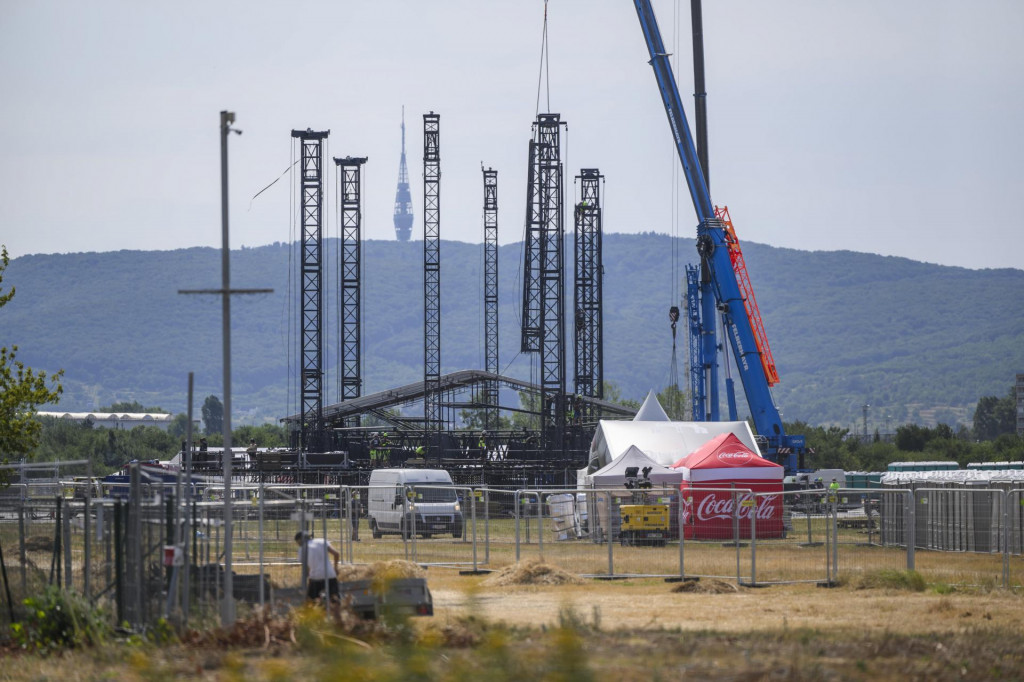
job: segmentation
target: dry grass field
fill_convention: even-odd
[[[877,539],[849,530],[839,534],[839,585],[819,588],[830,562],[824,546],[808,546],[806,532],[758,543],[756,560],[747,549],[716,542],[688,542],[684,545],[686,574],[703,576],[699,581],[667,582],[662,576],[679,575],[679,546],[632,548],[583,541],[555,542],[533,529],[517,560],[514,523],[508,519],[493,519],[486,528],[490,543],[470,543],[448,537],[403,544],[396,536],[373,540],[364,525],[361,543],[340,542],[348,534],[336,519],[316,521],[317,532],[333,539],[356,565],[415,558],[434,596],[434,617],[369,624],[348,617],[329,623],[320,610],[283,606],[271,615],[247,611],[231,631],[217,630],[215,617],[193,619],[191,633],[157,642],[143,636],[109,636],[101,647],[41,655],[0,648],[0,680],[171,680],[469,680],[487,682],[542,680],[648,681],[653,680],[1024,680],[1024,567],[1020,556],[1011,557],[1010,590],[1001,589],[1002,555],[918,551],[914,562],[920,573],[907,573],[905,549],[878,546]],[[273,521],[264,526],[264,568],[282,595],[295,590],[300,580],[291,523]],[[234,546],[236,571],[258,573],[258,526],[242,516]],[[45,570],[50,559],[47,541],[29,547],[28,560]],[[757,582],[797,581],[752,589],[736,583],[737,570],[746,577],[756,570]],[[74,575],[81,576],[80,534],[73,537]],[[475,564],[503,570],[488,574],[459,574]],[[608,574],[611,549],[616,580],[580,577]],[[808,531],[816,541],[825,534],[818,520]],[[96,563],[95,585],[106,569]],[[12,546],[9,528],[3,547]],[[50,540],[44,528],[39,540]]]
[[[621,580],[584,580],[550,565],[526,562],[489,575],[461,575],[451,569],[431,568],[425,571],[436,604],[434,617],[370,625],[345,618],[341,624],[326,622],[318,610],[300,610],[264,620],[251,613],[230,632],[209,629],[161,646],[141,640],[111,641],[102,647],[42,657],[9,651],[0,662],[1,680],[148,680],[153,679],[262,680],[612,680],[616,681],[698,679],[745,680],[961,680],[1024,679],[1024,598],[1018,592],[987,588],[953,589],[944,584],[926,585],[918,575],[882,570],[830,589],[801,584],[748,589],[718,578],[679,583],[652,578]]]

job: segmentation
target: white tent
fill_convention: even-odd
[[[696,450],[715,437],[724,433],[733,433],[745,445],[756,453],[761,455],[748,424],[744,421],[726,422],[626,421],[600,420],[591,444],[589,464],[585,471],[581,471],[579,477],[598,471],[626,452],[634,444],[650,459],[663,466],[670,466],[681,458]]]
[[[587,482],[594,487],[608,487],[623,488],[626,478],[626,468],[631,467],[638,467],[638,476],[642,477],[642,470],[647,467],[652,467],[648,477],[654,487],[678,487],[682,480],[683,474],[682,470],[671,469],[651,459],[636,446],[631,446],[627,451],[603,468],[589,475]]]
[[[657,421],[668,422],[670,419],[658,400],[653,388],[649,393],[643,404],[634,417],[632,421],[636,422],[641,421]]]

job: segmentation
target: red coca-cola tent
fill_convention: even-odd
[[[738,504],[739,537],[749,539],[751,535],[751,514],[755,517],[757,538],[777,538],[783,536],[782,497],[784,468],[765,459],[746,446],[732,433],[723,433],[672,465],[682,471],[684,537],[688,539],[733,539],[735,532],[734,510]],[[732,493],[732,489],[744,491]]]

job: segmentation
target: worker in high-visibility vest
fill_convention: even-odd
[[[833,504],[837,503],[838,497],[838,493],[840,486],[836,478],[833,478],[831,482],[828,487],[829,491],[829,502]]]

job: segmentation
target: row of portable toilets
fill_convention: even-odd
[[[984,553],[1003,552],[1008,548],[1011,553],[1020,553],[1024,544],[1024,509],[1020,490],[1024,490],[1024,464],[1018,468],[989,468],[988,463],[964,469],[936,468],[913,470],[903,468],[891,469],[880,476],[880,531],[882,543],[889,545],[905,544],[908,518],[906,490],[910,490],[913,499],[915,547],[945,551],[966,551]]]

